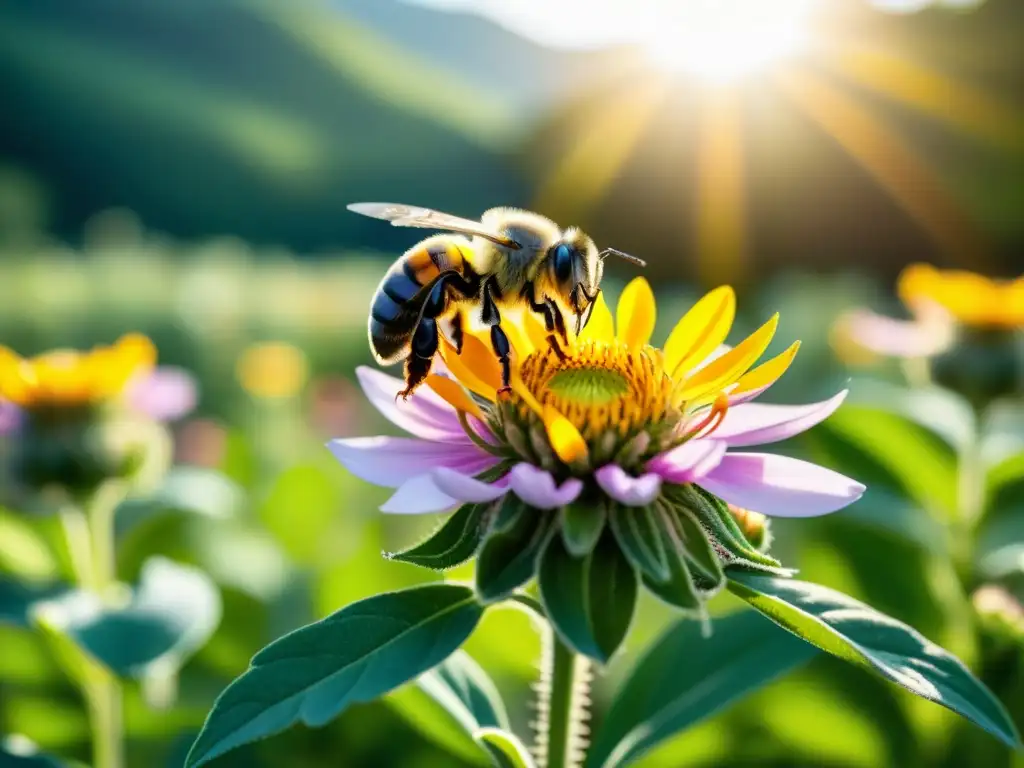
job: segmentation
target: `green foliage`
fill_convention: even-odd
[[[765,575],[738,572],[730,574],[730,590],[778,624],[819,648],[846,661],[879,674],[921,697],[937,703],[963,716],[1009,745],[1020,747],[1020,738],[1012,720],[992,693],[955,657],[929,641],[911,628],[839,592],[817,585]]]
[[[476,570],[476,585],[478,593],[484,601],[491,602],[504,598],[533,577],[536,558],[558,517],[554,514],[529,508],[516,500],[510,499],[502,506],[492,531],[485,541],[478,555]]]
[[[551,536],[540,556],[538,571],[539,589],[548,620],[566,642],[578,652],[604,663],[612,657],[625,638],[631,625],[636,605],[638,589],[636,572],[621,552],[613,536],[607,531],[588,554],[578,557],[571,554],[560,536]]]
[[[698,622],[686,620],[675,623],[657,639],[637,662],[615,695],[587,757],[587,768],[600,768],[627,765],[675,734],[694,725],[805,663],[817,653],[813,647],[782,631],[754,611],[742,611],[715,620],[706,633]]]
[[[438,570],[445,570],[456,567],[470,559],[476,552],[484,538],[489,521],[491,506],[484,504],[468,504],[462,506],[445,521],[443,525],[423,542],[407,550],[389,555],[390,559]]]
[[[516,736],[506,731],[494,728],[485,728],[477,732],[476,739],[487,751],[491,758],[495,768],[535,768],[535,763],[528,751]]]
[[[653,507],[631,508],[620,506],[614,506],[609,513],[609,525],[622,551],[629,561],[648,579],[658,582],[667,582],[671,575],[662,533]]]
[[[575,557],[583,557],[591,552],[600,538],[606,522],[608,504],[602,501],[588,503],[581,501],[577,501],[563,508],[561,518],[561,533],[567,550]]]
[[[153,558],[144,565],[139,585],[124,608],[106,607],[97,595],[80,590],[69,591],[53,599],[36,603],[32,609],[34,620],[45,624],[50,631],[65,635],[118,675],[139,676],[158,662],[164,670],[175,669],[210,637],[220,618],[221,608],[219,593],[206,575],[197,569],[183,566],[162,558]]]
[[[242,744],[277,733],[299,721],[313,727],[325,725],[352,703],[371,701],[433,667],[461,646],[481,618],[483,610],[470,589],[462,586],[438,584],[378,595],[353,604],[320,621],[290,633],[270,644],[253,658],[250,668],[220,695],[190,753],[186,766],[198,766]]]

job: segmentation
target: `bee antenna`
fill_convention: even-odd
[[[637,257],[614,248],[606,248],[600,252],[599,256],[602,260],[606,258],[610,255],[613,255],[619,258],[641,267],[646,267],[646,262],[643,260]]]

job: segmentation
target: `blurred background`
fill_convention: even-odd
[[[121,576],[129,580],[153,552],[204,567],[223,591],[224,617],[211,642],[183,669],[176,706],[154,711],[138,688],[127,691],[130,766],[178,766],[214,698],[263,644],[360,597],[437,578],[428,572],[380,558],[430,531],[437,520],[387,520],[375,511],[387,494],[347,475],[322,447],[326,438],[389,431],[361,397],[352,371],[370,360],[364,333],[370,297],[384,269],[419,236],[347,213],[347,202],[382,200],[424,205],[471,218],[497,204],[532,208],[647,260],[659,302],[659,339],[701,291],[729,281],[741,293],[737,335],[782,312],[777,352],[796,337],[805,343],[791,372],[772,391],[774,402],[804,402],[829,395],[852,376],[830,347],[830,327],[841,311],[860,304],[898,315],[893,278],[911,261],[1011,278],[1024,273],[1024,4],[1015,0],[698,0],[605,3],[576,0],[147,0],[0,2],[0,342],[26,355],[55,347],[87,347],[136,329],[155,339],[162,363],[186,368],[200,384],[199,408],[174,428],[177,469],[216,470],[224,483],[215,501],[201,488],[178,482],[179,505],[196,513],[150,520],[120,541]],[[820,661],[684,735],[647,759],[649,765],[903,766],[941,764],[928,740],[953,720],[835,662]],[[914,544],[839,516],[800,527],[777,526],[782,555],[811,579],[851,592],[964,654],[962,604],[926,535]],[[479,755],[453,756],[403,708],[402,694],[356,708],[322,730],[299,729],[216,760],[217,766],[471,766]],[[0,625],[0,733],[24,733],[46,749],[86,758],[89,732],[78,697],[28,631]],[[520,729],[526,730],[538,642],[523,615],[492,610],[468,647],[508,694]],[[45,581],[65,567],[35,537],[44,524],[0,509],[0,571]],[[670,615],[651,603],[622,658],[597,690],[598,704]],[[616,264],[605,288],[613,297],[632,271]]]

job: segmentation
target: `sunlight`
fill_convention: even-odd
[[[808,0],[691,0],[663,9],[663,22],[652,26],[652,33],[643,44],[653,63],[666,71],[690,75],[710,84],[729,83],[763,70],[773,64],[799,54],[808,43],[808,23],[812,1]]]

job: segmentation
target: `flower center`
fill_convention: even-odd
[[[674,383],[664,369],[661,352],[651,347],[637,349],[614,343],[584,341],[570,347],[561,354],[550,348],[536,351],[521,362],[519,374],[526,388],[543,406],[551,406],[570,421],[589,443],[603,442],[607,448],[622,446],[623,442],[641,432],[665,434],[680,421],[682,414],[673,402]],[[513,395],[509,404],[517,419],[531,422],[537,417],[519,396]]]

